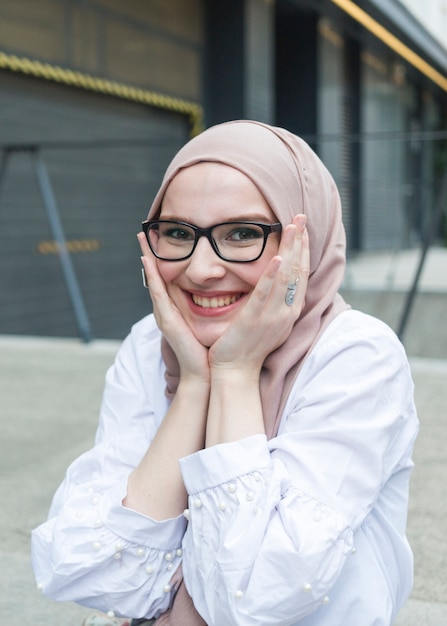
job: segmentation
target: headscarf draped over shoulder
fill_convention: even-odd
[[[345,232],[343,228],[340,197],[332,176],[315,153],[304,140],[284,129],[258,122],[241,120],[228,122],[209,128],[188,142],[175,156],[168,167],[159,190],[149,212],[148,219],[154,219],[159,215],[164,195],[169,184],[179,171],[200,162],[215,162],[231,166],[248,176],[261,192],[284,228],[296,215],[303,212],[306,216],[310,250],[310,273],[303,310],[286,342],[268,356],[264,363],[260,385],[266,431],[269,438],[276,433],[283,408],[292,385],[305,358],[324,329],[335,316],[348,307],[338,292],[345,271]],[[175,393],[178,377],[178,366],[175,356],[165,341],[163,353],[167,368],[167,395]]]

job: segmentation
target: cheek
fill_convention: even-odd
[[[170,284],[183,272],[182,263],[171,263],[157,259],[157,266],[159,273],[167,288],[169,288]]]
[[[159,260],[158,259],[157,265],[160,276],[165,285],[168,294],[175,304],[178,305],[179,303],[176,297],[176,291],[175,286],[178,280],[184,272],[183,263],[178,262],[176,263],[171,263]]]
[[[274,255],[264,258],[264,254],[263,257],[256,262],[242,266],[242,265],[238,268],[239,270],[238,274],[241,279],[248,284],[254,287],[256,285],[270,260]]]

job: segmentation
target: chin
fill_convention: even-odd
[[[229,324],[225,324],[225,326],[221,326],[219,329],[192,329],[194,335],[201,345],[209,349],[223,334],[227,328]]]
[[[196,339],[198,340],[200,344],[207,348],[210,348],[217,340],[220,336],[200,335],[199,333],[198,337],[196,334]]]

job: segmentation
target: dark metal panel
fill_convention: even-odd
[[[317,130],[317,83],[318,79],[317,64],[317,24],[318,16],[314,13],[305,12],[292,5],[283,4],[277,6],[276,26],[276,120],[278,125],[283,126],[300,135],[315,135]]]
[[[2,73],[0,77],[0,143],[45,143],[42,151],[89,318],[95,337],[121,338],[128,332],[130,325],[151,309],[147,292],[141,287],[140,256],[136,236],[169,161],[178,149],[188,138],[188,121],[184,116],[23,77]],[[76,323],[29,154],[19,152],[12,155],[7,166],[0,193],[0,333],[10,333],[61,336],[77,336]],[[48,142],[60,143],[58,150]]]
[[[205,124],[209,126],[232,119],[238,119],[244,117],[244,83],[245,79],[244,48],[244,0],[213,0],[205,4],[205,30],[206,34],[205,43],[204,68],[204,104],[206,115]]]

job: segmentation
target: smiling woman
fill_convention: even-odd
[[[281,231],[281,226],[263,196],[248,176],[228,165],[207,162],[193,165],[179,172],[168,187],[159,211],[160,220],[147,222],[144,227],[150,248],[158,258],[158,271],[167,288],[167,292],[196,338],[205,346],[210,347],[223,332],[251,293],[272,257],[278,252],[279,236],[273,233]],[[172,229],[174,218],[200,223],[200,227],[190,226]],[[152,269],[146,267],[148,275],[153,273]],[[251,224],[255,219],[260,221]],[[212,300],[213,306],[208,306]]]
[[[305,142],[285,130],[255,122],[239,121],[212,127],[182,147],[169,166],[139,236],[143,268],[155,312],[134,325],[107,376],[95,446],[72,465],[54,499],[48,520],[33,532],[33,562],[39,587],[48,595],[132,618],[133,626],[141,622],[182,626],[273,626],[343,626],[363,624],[390,626],[412,587],[412,556],[405,534],[412,451],[418,427],[409,368],[403,348],[391,330],[376,319],[350,309],[338,293],[345,267],[345,240],[339,195],[329,172]]]

